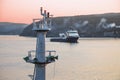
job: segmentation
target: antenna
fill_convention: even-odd
[[[51,16],[50,13],[45,10],[44,9],[44,14],[43,11],[43,7],[40,7],[40,11],[41,15],[47,18],[49,18]]]
[[[47,14],[47,18],[49,18],[50,17],[50,13],[48,12]]]
[[[43,14],[43,7],[40,7],[40,10],[42,16]]]
[[[46,17],[46,10],[44,10],[44,17]]]

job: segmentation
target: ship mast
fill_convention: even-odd
[[[28,52],[28,56],[23,59],[26,61],[26,62],[35,64],[34,72],[33,77],[33,79],[31,80],[46,80],[46,64],[54,62],[58,59],[58,56],[56,55],[51,54],[57,52],[53,50],[47,50],[46,52],[45,47],[45,41],[46,33],[50,30],[49,26],[51,25],[51,19],[49,18],[50,16],[49,11],[48,13],[45,9],[43,13],[43,9],[42,7],[40,8],[41,14],[43,17],[43,19],[33,19],[33,29],[31,29],[37,33],[37,37],[36,50],[33,50]],[[34,52],[35,52],[35,57],[33,58],[31,53]],[[46,54],[46,53],[48,53],[47,57]]]

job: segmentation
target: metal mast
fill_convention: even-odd
[[[43,17],[43,19],[42,20],[38,19],[33,19],[33,29],[31,29],[37,33],[37,37],[36,50],[33,50],[28,52],[28,56],[24,58],[25,61],[31,63],[35,64],[33,79],[34,80],[46,80],[46,76],[45,75],[46,71],[45,66],[46,68],[46,64],[53,62],[55,62],[56,59],[58,59],[58,56],[50,54],[53,52],[57,52],[53,50],[51,50],[45,51],[45,41],[46,33],[50,30],[49,25],[50,27],[51,22],[49,18],[49,16],[50,16],[48,11],[47,13],[45,9],[43,13],[43,11],[42,7],[40,8],[41,14]],[[34,52],[36,53],[34,57],[33,58],[31,53]],[[46,56],[45,52],[46,54],[48,51],[48,55]]]

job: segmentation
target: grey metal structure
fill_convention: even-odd
[[[45,74],[46,72],[46,68],[45,70],[46,64],[53,62],[58,59],[58,56],[56,55],[51,54],[52,52],[56,53],[57,52],[53,50],[49,50],[45,51],[45,41],[46,33],[50,30],[49,26],[51,25],[51,22],[49,18],[49,12],[47,13],[45,9],[43,14],[42,6],[41,8],[41,14],[43,17],[43,19],[42,20],[38,19],[33,19],[33,29],[31,29],[37,33],[37,39],[36,50],[32,50],[28,52],[28,56],[23,59],[26,61],[26,62],[35,64],[34,72],[33,76],[33,80],[47,80],[44,78],[46,78]],[[35,53],[35,54],[34,56],[30,53]],[[46,53],[48,53],[47,57],[46,54]]]

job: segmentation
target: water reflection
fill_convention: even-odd
[[[59,55],[59,59],[54,65],[54,63],[47,65],[46,70],[47,68],[47,80],[52,80],[54,77],[54,80],[119,80],[120,78],[120,39],[81,39],[80,38],[79,43],[75,44],[65,43],[61,43],[57,42],[57,43],[47,41],[46,44],[46,49],[49,50],[56,50],[58,55]],[[0,36],[0,80],[16,80],[20,79],[27,80],[32,80],[27,76],[33,74],[34,65],[26,63],[24,61],[22,58],[28,54],[26,53],[30,50],[34,50],[36,46],[36,39],[34,38],[27,38],[15,36]],[[55,72],[55,77],[54,74],[54,67],[56,67]]]

